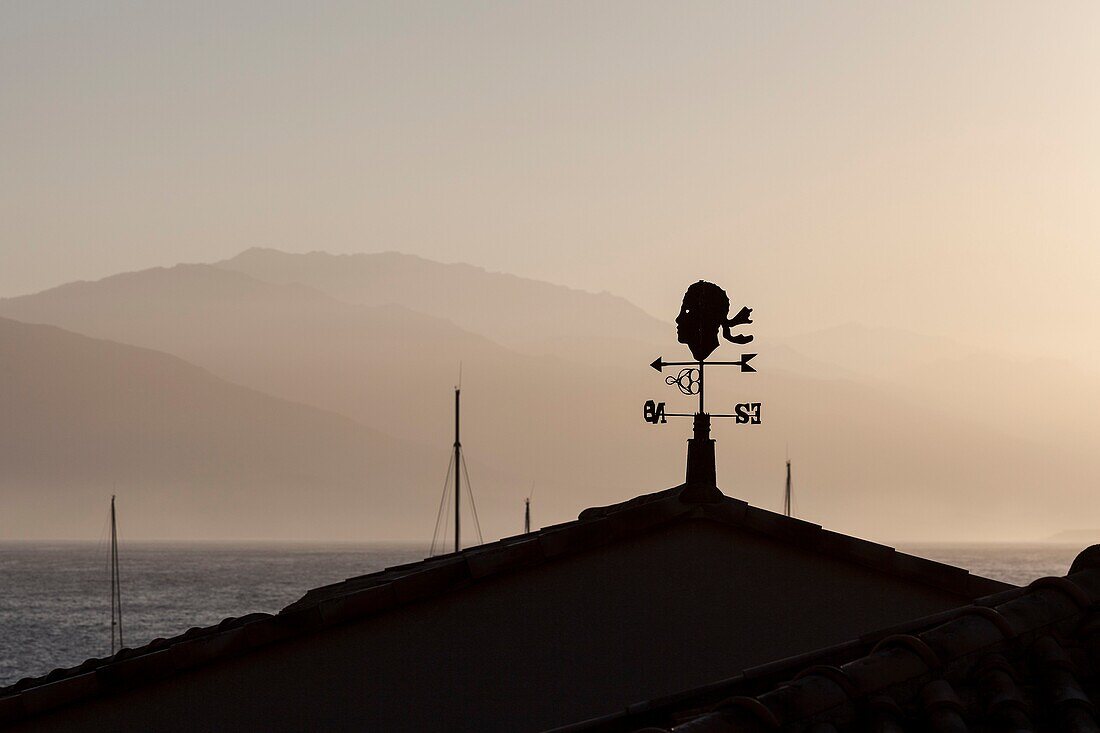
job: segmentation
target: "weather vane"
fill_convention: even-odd
[[[684,296],[680,312],[676,320],[678,342],[688,345],[694,361],[665,361],[660,356],[649,365],[661,373],[665,367],[682,367],[676,375],[665,377],[666,384],[674,386],[685,396],[698,396],[698,410],[694,413],[667,413],[664,401],[647,400],[644,405],[643,415],[646,422],[656,425],[666,423],[668,417],[694,417],[694,436],[689,440],[687,483],[712,487],[716,486],[714,453],[714,442],[709,436],[711,418],[734,418],[737,424],[757,425],[761,423],[761,402],[736,403],[733,413],[707,413],[705,405],[705,366],[739,366],[741,372],[756,372],[750,363],[756,353],[742,353],[737,361],[705,361],[719,345],[719,330],[727,341],[740,345],[749,344],[754,336],[742,333],[739,327],[751,325],[751,308],[743,307],[729,319],[730,301],[725,291],[716,284],[700,280],[689,287]]]

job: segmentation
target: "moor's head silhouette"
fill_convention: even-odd
[[[732,319],[728,318],[730,303],[728,296],[722,288],[712,283],[700,280],[690,286],[684,296],[679,316],[676,318],[678,342],[688,345],[694,358],[702,362],[719,346],[718,329],[722,329],[725,339],[733,343],[742,344],[749,343],[754,338],[750,335],[734,335],[730,332],[732,327],[751,323],[751,308],[743,307]]]

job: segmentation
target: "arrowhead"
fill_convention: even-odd
[[[748,363],[758,354],[742,354],[740,364],[740,372],[756,372],[757,370]]]
[[[650,365],[651,367],[661,373],[663,366],[662,357],[658,357],[657,359],[653,361]]]

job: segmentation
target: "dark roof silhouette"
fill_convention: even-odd
[[[516,572],[564,557],[603,546],[682,520],[710,520],[764,536],[959,596],[960,603],[1013,586],[970,574],[967,570],[901,553],[890,547],[825,530],[818,525],[758,508],[710,489],[683,485],[614,505],[587,509],[575,520],[536,531],[313,589],[277,614],[258,613],[225,620],[214,626],[191,629],[176,637],[154,640],[139,648],[122,650],[111,657],[90,659],[73,668],[57,669],[42,677],[24,679],[0,691],[0,726],[50,709],[152,682],[267,645],[453,592],[499,574]]]
[[[692,733],[761,733],[765,731],[833,732],[840,731],[1036,731],[1100,731],[1096,705],[1100,691],[1100,547],[1096,544],[1079,554],[1066,577],[1041,577],[1027,587],[1000,592],[960,608],[919,619],[830,648],[746,670],[735,677],[660,700],[639,703],[615,715],[559,728],[558,733],[629,731]]]

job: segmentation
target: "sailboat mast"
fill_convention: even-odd
[[[117,629],[118,648],[121,649],[124,645],[123,636],[119,570],[115,498],[112,494],[110,512],[111,536],[111,653],[114,654],[116,649],[115,642]]]
[[[791,516],[792,483],[791,474],[791,462],[788,458],[786,462],[786,480],[785,489],[784,512],[787,517]]]
[[[530,497],[525,498],[524,530],[524,534],[530,533]]]
[[[455,483],[454,487],[455,537],[455,553],[459,552],[460,548],[460,499],[461,493],[460,489],[461,459],[460,426],[460,387],[455,387],[455,427],[454,458],[455,466],[454,479]]]

